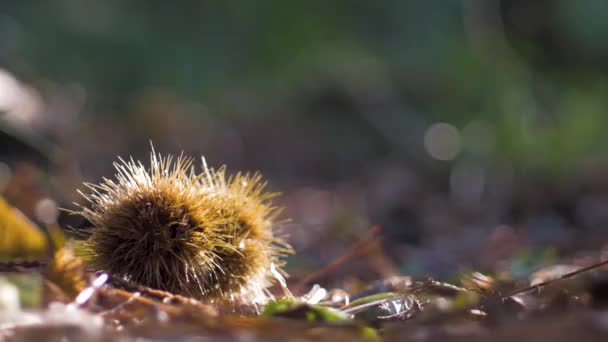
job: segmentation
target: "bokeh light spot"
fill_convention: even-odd
[[[38,201],[35,207],[35,215],[38,220],[46,224],[51,224],[55,223],[58,216],[58,208],[56,203],[53,199],[45,198],[39,201]]]
[[[459,154],[461,150],[461,134],[457,128],[447,123],[435,123],[426,130],[424,138],[424,145],[427,152],[431,157],[438,160],[447,161],[455,159]]]

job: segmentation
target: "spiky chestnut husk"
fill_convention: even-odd
[[[266,184],[259,174],[237,174],[227,179],[224,168],[217,170],[208,168],[203,160],[203,171],[196,174],[192,159],[181,156],[174,160],[173,156],[163,157],[153,152],[148,170],[140,162],[120,160],[115,166],[118,172],[114,180],[104,179],[100,185],[85,184],[92,192],[81,195],[91,204],[77,212],[90,221],[93,226],[87,230],[90,235],[82,244],[83,255],[94,267],[144,285],[205,300],[229,299],[256,303],[265,301],[266,288],[273,282],[276,273],[270,270],[284,265],[279,258],[292,249],[273,231],[280,210],[272,206],[270,199],[276,195],[265,191]]]

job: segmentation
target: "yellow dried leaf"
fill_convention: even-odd
[[[46,279],[52,283],[66,296],[69,301],[73,300],[86,286],[85,277],[85,268],[81,258],[75,257],[71,247],[67,246],[58,250],[54,255],[52,259],[47,266],[45,272]]]
[[[17,209],[11,206],[0,196],[0,260],[19,258],[30,259],[35,259],[41,256],[47,251],[48,245],[47,239],[43,232]]]

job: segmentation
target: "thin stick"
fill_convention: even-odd
[[[379,232],[380,226],[374,224],[362,238],[345,253],[336,258],[320,270],[307,276],[298,282],[294,287],[294,292],[297,292],[303,288],[308,283],[323,276],[351,259],[352,258],[369,250],[371,244],[378,242],[379,238],[374,236]]]
[[[506,296],[501,297],[506,298],[511,297],[518,294],[530,291],[549,285],[556,282],[576,276],[580,274],[588,271],[608,264],[608,259],[600,262],[580,269],[563,275],[559,278],[553,279],[518,290]]]
[[[9,262],[0,262],[0,273],[22,272],[26,272],[32,270],[39,269],[46,266],[46,263],[38,261],[13,261]]]
[[[171,299],[168,303],[173,304],[183,304],[185,303],[197,305],[204,305],[203,303],[193,298],[185,296],[174,294],[170,292],[162,290],[151,288],[140,284],[125,280],[125,279],[111,275],[110,278],[110,284],[115,287],[131,293],[139,293],[143,297],[163,301]]]

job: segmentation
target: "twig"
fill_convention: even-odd
[[[521,289],[517,290],[510,294],[502,297],[504,299],[522,293],[532,291],[559,281],[573,277],[585,272],[595,269],[608,264],[608,259],[600,262],[580,269],[563,275],[559,278],[553,279]]]
[[[0,262],[0,273],[11,272],[22,272],[33,269],[38,269],[43,267],[47,264],[39,261],[14,261],[10,262]]]
[[[189,297],[176,294],[166,291],[152,288],[112,275],[110,275],[110,284],[115,287],[131,293],[138,293],[143,297],[155,300],[160,301],[166,304],[183,304],[204,305],[203,303],[196,299]]]
[[[375,236],[380,231],[380,226],[376,225],[371,227],[365,235],[345,253],[336,258],[320,270],[307,276],[298,282],[294,287],[294,292],[298,292],[305,287],[308,283],[325,275],[356,256],[365,253],[370,247],[370,245],[379,241],[379,238]]]

